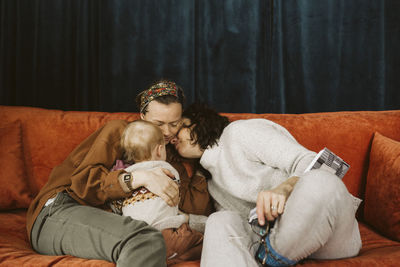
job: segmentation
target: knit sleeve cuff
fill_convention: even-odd
[[[205,225],[208,218],[207,216],[199,215],[189,214],[189,224],[190,228],[202,233],[204,233],[205,229]]]

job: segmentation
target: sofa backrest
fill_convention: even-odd
[[[115,113],[97,112],[75,111],[66,111],[27,107],[22,107],[0,106],[0,125],[17,120],[20,120],[22,124],[23,144],[25,163],[29,183],[34,196],[46,182],[52,169],[63,161],[74,148],[93,132],[110,120],[118,119],[122,119],[131,121],[139,118],[139,115],[135,113]]]
[[[240,119],[259,118],[269,119],[287,128],[302,145],[311,150],[318,151],[326,146],[341,157],[352,166],[343,180],[351,193],[362,198],[364,193],[365,182],[368,168],[369,151],[374,132],[377,131],[390,138],[400,141],[400,110],[395,111],[374,111],[340,112],[305,114],[246,114],[222,113],[232,121]],[[132,121],[139,118],[138,113],[118,113],[50,110],[40,108],[24,107],[0,106],[0,126],[19,119],[22,123],[23,139],[23,146],[28,179],[34,195],[45,184],[53,167],[61,163],[76,146],[94,131],[110,120],[121,119]]]

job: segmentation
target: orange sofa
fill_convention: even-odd
[[[325,146],[338,154],[352,166],[343,180],[350,192],[363,200],[357,214],[363,243],[359,256],[347,259],[317,261],[308,259],[299,264],[307,266],[312,265],[335,266],[341,265],[352,266],[399,266],[400,261],[400,110],[386,111],[335,112],[325,113],[303,114],[224,114],[232,120],[252,118],[265,118],[276,122],[287,128],[302,145],[317,152]],[[40,255],[33,251],[28,241],[25,225],[26,210],[32,198],[45,183],[53,167],[62,162],[71,151],[86,137],[109,120],[118,119],[133,120],[139,118],[137,113],[117,113],[52,110],[28,107],[0,106],[0,222],[0,266],[7,266],[115,266],[108,261],[82,259],[71,256],[50,256]],[[174,266],[199,266],[199,261],[181,263]]]

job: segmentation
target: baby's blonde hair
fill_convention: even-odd
[[[124,151],[124,160],[131,163],[136,163],[142,161],[151,160],[152,156],[152,152],[157,145],[164,145],[165,141],[162,132],[160,128],[149,122],[142,120],[137,120],[129,123],[123,132],[121,139],[121,146]]]

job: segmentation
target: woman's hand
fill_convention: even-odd
[[[283,213],[283,212],[287,197],[283,194],[275,192],[271,190],[260,191],[257,198],[256,209],[258,220],[260,225],[265,225],[265,217],[269,221],[275,220],[279,215]]]
[[[280,215],[284,212],[285,204],[299,178],[298,176],[293,176],[275,188],[270,190],[261,191],[258,195],[256,205],[256,210],[260,226],[265,224],[265,217],[269,221],[273,221]]]
[[[131,173],[133,177],[132,184],[132,188],[138,188],[142,186],[146,187],[148,190],[162,198],[168,205],[173,206],[177,205],[179,201],[179,188],[176,182],[174,182],[171,178],[175,177],[171,172],[166,169],[160,168],[155,168],[150,170],[137,170]]]

